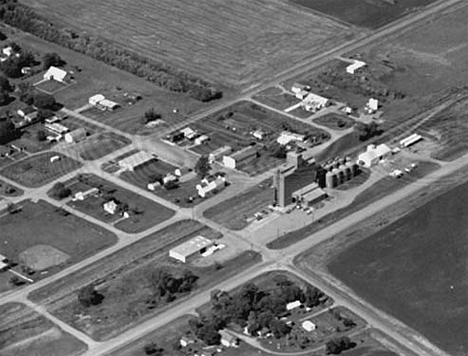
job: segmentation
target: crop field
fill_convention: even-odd
[[[0,174],[27,187],[33,188],[42,186],[60,177],[81,167],[81,163],[57,152],[48,152],[32,156],[18,162],[12,164],[0,171]],[[60,161],[50,162],[50,158],[54,156],[60,156]]]
[[[468,327],[466,323],[468,312],[466,301],[468,286],[466,282],[466,265],[468,246],[466,235],[468,231],[468,221],[463,218],[468,212],[466,195],[468,184],[464,183],[441,195],[388,226],[374,235],[353,245],[332,259],[328,267],[329,271],[377,307],[391,314],[423,334],[430,340],[452,355],[459,356],[466,355]]]
[[[73,274],[65,281],[60,281],[35,292],[30,298],[46,304],[49,310],[58,317],[89,334],[95,339],[102,340],[117,334],[139,322],[152,316],[167,307],[169,303],[175,304],[184,299],[188,292],[174,294],[175,300],[167,302],[165,298],[161,299],[153,298],[154,292],[151,286],[151,275],[161,268],[176,275],[189,271],[198,277],[195,288],[199,289],[210,286],[235,274],[239,265],[249,266],[260,261],[260,255],[251,251],[244,252],[230,260],[225,261],[221,265],[214,263],[205,267],[197,267],[189,263],[183,264],[168,257],[169,249],[197,235],[201,235],[211,239],[217,239],[221,237],[220,233],[194,220],[182,220],[144,238],[120,251],[113,254]],[[105,297],[101,305],[90,308],[85,308],[77,302],[76,296],[77,290],[94,281],[98,281],[99,290]],[[80,318],[80,314],[89,315],[89,319]]]
[[[130,140],[124,137],[111,132],[107,132],[90,138],[88,138],[82,147],[82,151],[79,156],[85,160],[95,160],[107,155],[113,152],[130,144],[131,142]]]
[[[246,227],[255,214],[274,202],[274,191],[271,187],[271,180],[267,180],[241,194],[216,205],[208,209],[203,212],[203,216],[231,230],[241,230]]]
[[[19,204],[20,210],[13,214],[4,215],[0,220],[2,250],[2,254],[12,261],[28,265],[28,261],[39,259],[36,263],[40,264],[41,258],[45,260],[49,274],[95,253],[115,243],[117,239],[114,234],[103,229],[71,214],[64,216],[53,206],[43,201],[36,203],[27,201]],[[49,247],[49,252],[55,252],[54,255],[44,253],[45,247]],[[50,259],[61,263],[60,265],[52,265]],[[57,252],[62,256],[61,260],[56,260]],[[41,277],[38,275],[33,275],[33,280]]]
[[[143,231],[168,219],[174,215],[174,211],[167,208],[142,196],[122,188],[112,183],[93,175],[81,175],[76,179],[69,183],[72,194],[81,191],[85,191],[97,187],[102,193],[96,196],[91,196],[82,201],[69,202],[68,205],[82,212],[105,222],[112,224],[117,228],[128,233],[135,233]],[[125,211],[129,213],[129,218],[122,218],[118,211],[112,215],[104,211],[103,204],[112,200],[117,201],[119,205],[127,204]]]
[[[317,11],[336,18],[340,20],[357,26],[366,27],[371,29],[375,29],[387,24],[408,13],[430,4],[437,0],[414,0],[396,1],[394,5],[389,4],[383,0],[372,0],[368,1],[356,0],[289,0],[291,3]]]
[[[210,81],[217,82],[231,86],[249,86],[285,69],[314,54],[325,51],[353,37],[355,31],[346,26],[279,1],[257,0],[248,1],[236,0],[213,5],[212,1],[206,0],[194,2],[186,0],[179,1],[163,0],[159,1],[143,0],[137,3],[124,0],[114,0],[111,9],[105,1],[82,0],[71,3],[65,0],[33,0],[24,3],[56,22],[78,30],[85,30],[103,37],[140,54],[165,61],[189,72],[201,75]]]
[[[86,345],[69,334],[64,332],[50,321],[24,305],[15,303],[11,303],[0,306],[0,313],[2,317],[0,321],[0,354],[3,356],[64,356],[62,355],[77,356],[87,349]]]

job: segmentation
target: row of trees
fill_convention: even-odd
[[[191,319],[189,324],[195,335],[209,345],[220,343],[218,331],[229,323],[234,323],[243,327],[247,326],[248,332],[253,335],[264,328],[268,328],[276,338],[281,338],[290,333],[291,327],[279,318],[286,313],[286,304],[293,301],[299,300],[309,307],[317,306],[326,300],[324,293],[315,287],[307,286],[304,290],[284,276],[276,276],[275,281],[275,287],[267,291],[261,290],[253,283],[246,283],[239,292],[232,296],[227,292],[216,290],[211,293],[211,313],[207,316]]]
[[[6,23],[48,41],[53,42],[70,49],[134,74],[170,91],[185,93],[199,101],[205,102],[223,97],[222,92],[206,81],[181,71],[170,65],[140,55],[118,46],[113,43],[91,35],[84,32],[80,33],[51,24],[50,20],[39,15],[32,9],[14,0],[2,0],[0,4],[0,19]]]

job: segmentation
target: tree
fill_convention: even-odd
[[[37,140],[42,142],[46,140],[47,138],[47,134],[45,130],[39,130],[36,132],[36,136]]]
[[[161,114],[157,113],[155,109],[153,108],[150,109],[144,113],[143,122],[143,124],[146,124],[150,122],[155,121],[161,118],[162,117]]]
[[[327,354],[339,354],[344,351],[352,348],[356,346],[356,344],[350,340],[348,336],[342,336],[344,337],[335,338],[326,343],[326,350]]]
[[[54,114],[54,112],[52,110],[48,109],[39,109],[38,112],[37,117],[40,121],[44,121],[44,120],[53,116]]]
[[[305,293],[305,304],[307,307],[311,307],[311,308],[319,305],[322,297],[324,296],[324,293],[317,288],[312,286],[307,286]]]
[[[88,285],[79,290],[78,299],[81,304],[85,307],[88,307],[100,304],[104,298],[104,296],[96,291],[93,285]]]
[[[273,319],[270,324],[270,328],[275,338],[281,338],[290,333],[290,332],[292,328],[283,321],[277,319]]]
[[[53,186],[52,191],[52,195],[57,198],[62,199],[69,197],[72,194],[71,189],[67,188],[64,183],[60,182],[58,182]]]
[[[152,342],[150,342],[144,346],[144,351],[146,355],[156,356],[160,356],[163,355],[163,348],[159,347],[156,343]]]
[[[9,81],[6,77],[2,76],[0,76],[0,90],[3,91],[8,92],[12,92],[14,88],[11,85]]]
[[[18,137],[18,132],[15,127],[15,126],[11,120],[6,118],[0,121],[0,144],[4,145]]]
[[[205,177],[211,169],[211,165],[210,165],[208,156],[204,155],[200,157],[196,163],[194,169],[198,176],[203,177]]]
[[[7,91],[1,90],[0,91],[0,106],[8,105],[13,99],[12,99]]]
[[[42,93],[38,93],[34,95],[33,99],[33,103],[37,108],[42,109],[54,110],[57,104],[53,96],[48,94]]]
[[[53,52],[50,52],[43,55],[43,69],[46,70],[50,68],[52,66],[59,67],[64,66],[65,62],[57,53]]]

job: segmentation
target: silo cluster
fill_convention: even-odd
[[[358,173],[358,165],[354,162],[348,157],[346,159],[338,158],[335,159],[326,163],[323,167],[327,172],[325,176],[325,183],[327,188],[332,189],[350,180],[355,177]]]

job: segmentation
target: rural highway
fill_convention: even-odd
[[[235,287],[266,271],[277,269],[283,269],[299,275],[306,280],[323,288],[334,299],[354,310],[372,325],[380,329],[419,356],[435,356],[445,355],[441,350],[437,350],[426,340],[414,339],[412,335],[403,334],[393,329],[391,318],[381,313],[377,314],[371,306],[363,304],[353,295],[342,295],[340,290],[323,282],[319,277],[307,271],[299,271],[293,264],[294,258],[301,253],[380,211],[433,183],[444,176],[452,173],[468,164],[468,154],[425,177],[422,182],[418,181],[352,214],[322,230],[281,251],[267,251],[264,247],[260,246],[264,259],[262,263],[240,272],[239,274],[223,282],[216,287],[227,290]],[[436,3],[419,13],[409,15],[377,32],[344,44],[336,48],[304,61],[296,66],[278,74],[264,83],[250,88],[234,99],[223,102],[208,109],[196,113],[183,123],[179,128],[229,106],[235,101],[251,99],[253,95],[275,84],[323,65],[335,57],[357,50],[364,46],[372,44],[386,37],[408,28],[450,7],[463,3],[463,0],[444,0]],[[129,235],[118,232],[119,240],[115,245],[38,282],[20,289],[0,295],[0,303],[23,302],[44,314],[48,314],[42,307],[32,304],[26,298],[29,293],[67,276],[119,250],[152,233],[183,219],[187,218],[188,211],[179,210],[174,217],[142,233]],[[104,355],[120,347],[133,341],[182,315],[193,312],[194,308],[209,301],[209,289],[197,293],[180,305],[163,312],[116,337],[103,342],[87,342],[89,349],[85,355],[90,356]],[[124,133],[75,113],[69,114],[131,139],[135,142],[149,142],[156,137],[161,137],[165,132],[142,138]],[[46,189],[33,190],[25,188],[27,197],[44,197]],[[79,332],[68,326],[66,330],[85,342],[89,340]],[[148,196],[145,191],[124,184],[126,188],[143,195]],[[99,169],[95,163],[85,164],[85,168]],[[121,181],[113,177],[114,182],[122,186]],[[165,202],[163,205],[173,207],[171,203]],[[71,178],[77,171],[65,176]],[[152,199],[161,203],[159,198]],[[56,180],[46,186],[50,187]],[[17,186],[16,182],[10,182]]]

